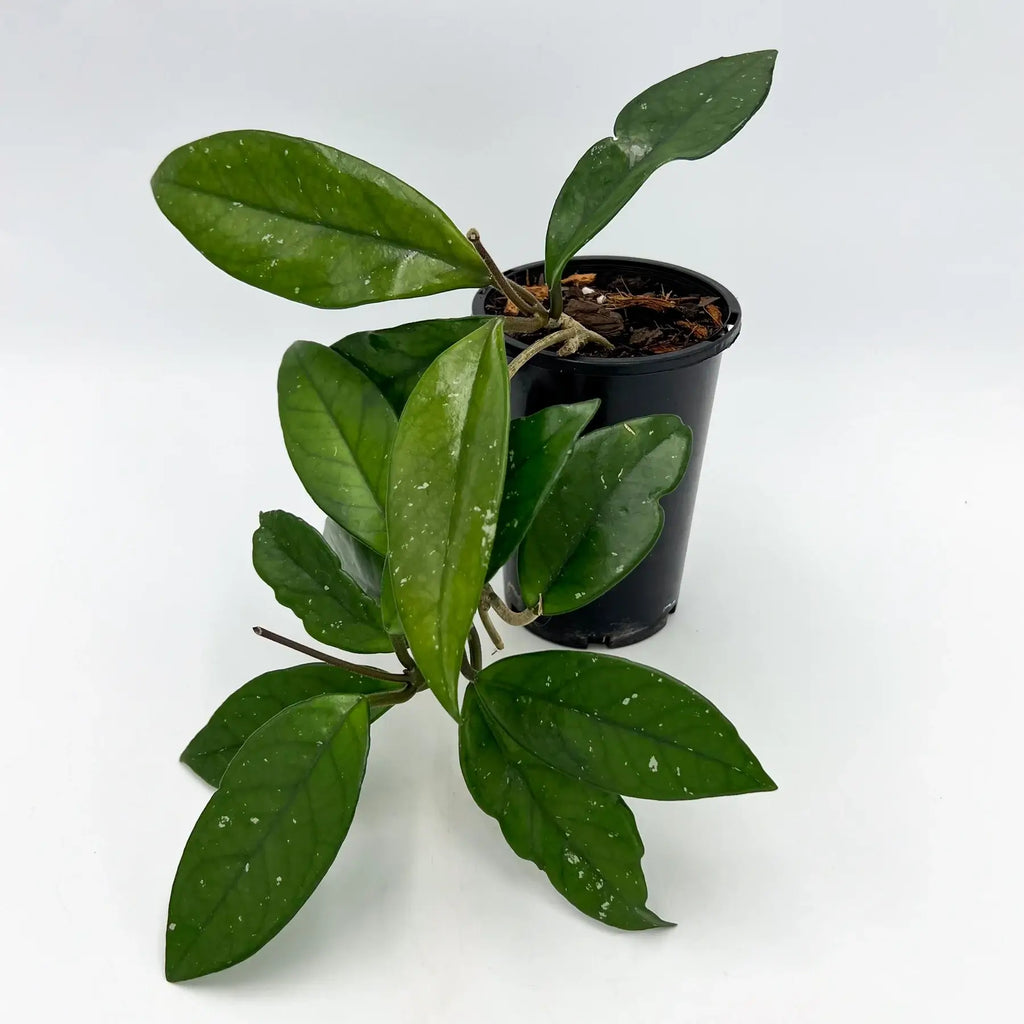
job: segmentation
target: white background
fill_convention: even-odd
[[[292,1020],[461,1021],[927,1022],[1007,1019],[1019,1003],[1021,885],[1022,386],[1021,13],[1003,0],[740,2],[395,0],[4,2],[0,7],[0,383],[2,778],[0,962],[7,1019],[198,1024]],[[297,337],[329,342],[353,330],[467,311],[468,293],[338,313],[312,310],[247,288],[208,266],[158,214],[147,179],[169,149],[214,130],[263,127],[324,141],[392,170],[438,202],[463,228],[474,224],[506,266],[540,256],[549,204],[573,163],[642,87],[713,56],[775,46],[781,55],[768,103],[731,145],[707,160],[663,168],[589,250],[643,256],[699,268],[729,285],[745,306],[743,338],[725,355],[680,608],[667,629],[629,654],[687,680],[725,709],[780,785],[778,793],[688,804],[637,804],[653,909],[680,926],[652,934],[616,934],[574,913],[471,803],[458,772],[452,723],[424,698],[380,723],[357,821],[333,871],[297,919],[263,952],[224,974],[178,987],[161,979],[165,899],[181,847],[207,793],[175,757],[217,702],[251,675],[294,659],[249,633],[252,623],[298,632],[249,568],[249,538],[261,507],[313,515],[277,437],[274,383],[279,353]]]

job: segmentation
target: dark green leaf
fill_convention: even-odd
[[[357,332],[338,341],[331,347],[361,369],[377,385],[396,411],[400,412],[421,375],[439,354],[486,322],[485,317],[463,317],[465,318],[428,320],[382,330]]]
[[[614,125],[614,135],[597,142],[580,160],[558,194],[548,225],[546,248],[546,281],[559,281],[567,261],[615,216],[654,171],[667,162],[678,159],[694,160],[707,156],[731,139],[757,111],[768,94],[777,51],[769,50],[716,59],[666,79],[637,96],[621,110]]]
[[[480,808],[498,821],[504,836],[516,854],[543,869],[558,892],[585,914],[612,926],[634,931],[667,925],[646,907],[647,889],[640,862],[644,850],[632,813],[621,797],[574,779],[537,760],[488,718],[471,685],[464,698],[460,728],[460,760],[466,784]]]
[[[675,415],[656,415],[620,423],[591,432],[579,440],[552,491],[520,545],[518,568],[523,599],[530,608],[542,597],[544,614],[562,614],[584,606],[614,586],[641,562],[654,545],[662,529],[664,514],[658,499],[673,490],[681,480],[689,458],[692,434]]]
[[[323,694],[342,694],[363,695],[401,689],[403,684],[374,679],[334,666],[315,662],[264,673],[247,682],[228,697],[215,711],[208,722],[190,742],[181,756],[181,761],[207,782],[216,787],[239,748],[255,731],[287,707]],[[386,705],[369,709],[370,721],[374,720],[387,710]]]
[[[522,746],[554,768],[611,792],[651,799],[690,799],[776,789],[774,784],[728,720],[707,699],[676,679],[624,659],[578,651],[548,651],[505,658],[486,667],[476,679],[477,692],[487,711]]]
[[[369,724],[366,700],[344,695],[322,695],[286,709],[248,738],[229,766],[219,787],[201,814],[184,849],[171,892],[166,941],[166,977],[172,982],[209,974],[242,961],[266,944],[301,908],[331,865],[349,829],[361,786],[369,744]]]
[[[378,601],[380,597],[384,560],[380,554],[365,545],[350,533],[328,517],[322,532],[325,541],[338,558],[344,571],[355,581],[367,596]]]
[[[508,560],[527,532],[538,510],[553,488],[581,432],[593,416],[600,403],[597,399],[573,405],[555,405],[530,416],[511,421],[509,440],[509,462],[495,540],[487,576],[492,577]]]
[[[235,131],[210,136],[177,149],[163,161],[152,179],[153,193],[163,213],[204,256],[237,279],[292,300],[319,307],[336,308],[486,284],[489,275],[474,248],[441,210],[405,183],[373,165],[329,147],[302,139],[261,131]]]
[[[259,577],[273,588],[276,599],[300,618],[307,632],[319,641],[345,650],[366,653],[390,652],[392,647],[383,628],[380,606],[362,591],[353,579],[344,572],[337,557],[317,531],[297,517],[282,511],[260,513],[260,525],[253,535],[253,563]]]
[[[509,390],[501,321],[493,319],[444,352],[421,377],[403,411],[393,452],[387,507],[390,568],[398,614],[419,668],[442,704],[457,719],[457,687],[466,638],[481,595],[494,536],[506,467],[509,424]]]
[[[293,466],[308,494],[331,519],[381,555],[387,552],[384,514],[389,458],[398,422],[394,411],[372,381],[341,356],[327,347],[308,342],[295,342],[284,355],[278,378],[279,415],[287,449]]]

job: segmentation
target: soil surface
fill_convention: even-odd
[[[589,357],[627,358],[661,354],[681,350],[714,337],[722,332],[725,304],[719,295],[676,294],[657,283],[638,275],[612,272],[606,275],[599,273],[573,274],[561,280],[564,312],[590,329],[602,335],[616,347],[610,351],[591,343],[580,351]],[[495,292],[487,299],[486,312],[492,315],[518,316],[521,312],[500,293]],[[546,303],[550,296],[547,284],[527,284],[528,290]],[[530,334],[516,334],[517,339],[529,343],[551,332],[549,328]]]

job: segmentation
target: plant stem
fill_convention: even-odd
[[[563,305],[562,298],[561,281],[556,282],[553,288],[550,280],[548,283],[549,290],[548,305],[551,318],[555,320],[560,319],[563,313]]]
[[[369,695],[367,699],[372,706],[391,706],[403,703],[409,700],[419,692],[419,688],[411,680],[407,680],[406,685],[400,690]]]
[[[556,331],[532,343],[512,360],[509,365],[508,371],[510,379],[536,354],[546,349],[569,341],[574,335],[573,328],[567,327]]]
[[[489,608],[494,610],[501,620],[513,626],[524,626],[534,621],[542,614],[542,610],[540,601],[535,609],[526,609],[520,612],[513,611],[497,594],[489,585],[485,588],[483,600],[487,601]]]
[[[532,343],[509,363],[509,378],[513,377],[518,370],[535,355],[540,352],[560,344],[557,354],[561,356],[571,355],[588,342],[593,342],[610,351],[614,350],[614,345],[601,335],[589,329],[567,314],[562,314],[557,321],[558,329]]]
[[[406,669],[415,669],[416,665],[404,635],[393,634],[390,637],[392,645],[399,660]]]
[[[490,620],[488,612],[489,604],[485,594],[481,600],[478,610],[479,618],[492,642],[498,650],[504,650],[504,643],[500,633],[497,629],[494,623]]]
[[[475,626],[471,626],[469,637],[469,651],[470,663],[473,669],[478,672],[482,669],[482,654],[480,636]]]
[[[500,270],[482,243],[477,229],[471,227],[466,236],[479,254],[495,284],[508,300],[521,311],[543,316],[545,323],[548,318],[547,310],[539,300],[528,291],[505,276]]]
[[[546,326],[549,322],[547,316],[538,315],[527,318],[523,317],[503,316],[503,329],[505,334],[513,335],[518,334],[529,334]]]
[[[372,666],[352,663],[317,650],[282,636],[257,625],[252,631],[257,635],[273,641],[292,650],[314,658],[327,664],[342,668],[368,677],[391,682],[408,683],[408,677],[406,673],[399,674],[386,671]]]

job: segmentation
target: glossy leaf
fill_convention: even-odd
[[[228,697],[214,712],[209,721],[190,742],[181,756],[181,761],[212,786],[218,786],[227,767],[244,742],[257,730],[286,708],[323,694],[363,695],[402,689],[402,684],[370,678],[339,667],[313,662],[264,673],[247,682]],[[368,709],[371,723],[387,710],[387,705]]]
[[[322,534],[329,547],[336,554],[343,569],[357,584],[368,597],[379,601],[384,562],[380,554],[368,547],[346,530],[329,518],[325,522]]]
[[[438,319],[410,323],[388,329],[357,332],[338,341],[332,347],[364,372],[377,385],[396,411],[400,412],[416,383],[434,359],[453,344],[488,321],[483,316],[449,319]]]
[[[220,133],[178,148],[163,161],[152,179],[153,193],[163,213],[206,258],[237,279],[289,299],[319,307],[336,308],[486,284],[489,275],[474,248],[441,210],[405,183],[367,162],[324,145],[261,130]]]
[[[344,572],[337,557],[317,531],[297,517],[282,511],[260,513],[260,525],[253,537],[253,563],[257,573],[273,590],[277,601],[295,612],[310,635],[326,644],[346,650],[364,653],[390,652],[392,647],[383,628],[380,606],[365,594],[351,577]]]
[[[716,59],[666,79],[641,93],[621,110],[614,125],[614,136],[600,140],[582,157],[563,186],[555,202],[548,225],[546,248],[546,281],[559,281],[568,260],[615,216],[655,170],[667,162],[678,159],[694,160],[707,156],[731,139],[761,106],[769,91],[777,50],[768,50]]]
[[[531,861],[544,871],[557,891],[586,915],[615,927],[633,931],[668,925],[646,907],[647,888],[640,863],[644,848],[631,811],[621,797],[565,775],[533,757],[488,717],[470,685],[464,698],[459,737],[460,762],[467,786],[481,810],[497,820],[509,845],[518,856]]]
[[[655,415],[621,423],[590,432],[577,442],[547,501],[543,504],[519,549],[519,579],[524,602],[533,607],[542,594],[544,614],[561,614],[585,606],[615,585],[643,560],[659,537],[665,516],[658,500],[678,485],[685,471],[691,449],[692,433],[675,415]]]
[[[495,532],[506,467],[509,424],[508,376],[500,321],[495,318],[441,354],[417,383],[402,413],[392,459],[387,510],[391,576],[398,613],[416,662],[443,706],[457,719],[457,688],[465,641],[479,602]]]
[[[398,424],[395,413],[377,387],[358,369],[330,348],[309,342],[296,342],[285,353],[278,376],[279,414],[287,451],[300,481],[318,506],[337,524],[383,556],[387,549],[384,509],[390,454]]]
[[[510,426],[508,467],[495,540],[487,576],[492,577],[509,559],[527,532],[538,510],[550,493],[568,459],[576,440],[596,411],[600,403],[597,399],[573,405],[555,405],[527,417],[513,420]]]
[[[221,783],[197,821],[182,854],[170,897],[166,942],[166,977],[172,982],[209,974],[242,961],[262,947],[295,915],[326,873],[346,836],[356,806],[368,752],[369,726],[366,700],[340,695],[323,695],[286,709],[248,738],[228,768]]]
[[[487,712],[522,746],[552,767],[611,792],[648,799],[679,800],[770,790],[777,788],[728,720],[704,697],[676,679],[625,659],[579,651],[547,651],[502,659],[484,668],[475,684]]]

